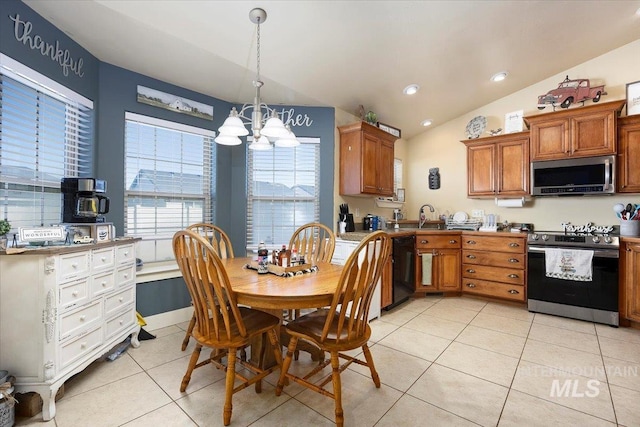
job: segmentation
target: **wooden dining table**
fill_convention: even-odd
[[[282,318],[283,310],[304,309],[312,309],[331,305],[342,270],[342,266],[324,262],[317,262],[317,271],[308,272],[290,277],[268,273],[260,274],[254,269],[248,267],[253,260],[252,256],[243,258],[227,258],[222,261],[239,304],[266,311]],[[299,340],[298,349],[310,353],[313,361],[320,361],[324,359],[324,353],[310,343]],[[256,357],[263,342],[256,341],[252,343],[251,362],[260,364]],[[271,355],[271,351],[267,351],[266,365],[271,366],[275,361]],[[282,344],[287,345],[289,338],[283,331],[279,336]]]

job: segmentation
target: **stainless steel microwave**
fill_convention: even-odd
[[[584,195],[606,195],[615,193],[615,177],[616,173],[615,156],[602,156],[598,157],[592,157],[531,162],[531,172],[532,196],[561,196]]]

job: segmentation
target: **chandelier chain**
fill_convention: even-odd
[[[257,71],[256,84],[259,84],[260,78],[260,18],[257,18],[258,22],[257,23],[257,46],[256,50],[257,54]]]

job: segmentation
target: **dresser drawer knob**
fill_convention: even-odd
[[[520,277],[516,274],[509,274],[508,277],[511,278],[517,278]]]
[[[74,291],[73,293],[72,291],[72,296],[76,297],[78,295],[78,291]]]
[[[104,262],[106,261],[106,257],[102,256],[104,257],[101,257],[101,261]]]
[[[514,242],[510,243],[509,242],[509,247],[517,247],[521,246],[517,243]]]
[[[122,298],[121,296],[119,299],[119,302],[123,302],[124,300],[123,296]]]
[[[87,318],[85,317],[87,316],[83,315],[81,316],[80,317],[80,321],[83,321]]]
[[[129,276],[126,272],[123,276],[126,280]]]
[[[519,260],[515,258],[510,258],[508,261],[511,263],[519,263]]]
[[[124,322],[124,320],[122,319],[120,319],[119,323],[121,326]]]
[[[423,244],[427,244],[428,242],[428,240],[424,239],[426,240],[421,240],[420,243]]]
[[[469,240],[465,243],[470,244],[476,244],[476,242],[472,240]]]
[[[129,255],[129,252],[127,251],[125,251],[124,254],[125,257]]]
[[[106,287],[107,285],[108,284],[104,281],[102,281],[101,284],[102,287]]]
[[[468,256],[467,254],[467,258],[472,259],[476,259],[476,256],[474,255],[469,254]]]
[[[475,270],[473,269],[467,269],[466,271],[469,273],[475,273]]]
[[[82,342],[80,346],[82,349],[86,348],[87,344],[86,342]]]
[[[452,238],[449,242],[450,244],[454,244],[458,242],[457,241],[453,239]]]
[[[513,294],[519,294],[519,291],[515,290],[516,289],[512,289],[508,291],[508,293]]]
[[[72,268],[76,269],[78,268],[78,264],[77,263],[73,263],[71,264]]]
[[[470,288],[475,288],[476,286],[475,284],[471,283],[467,283],[466,286]]]

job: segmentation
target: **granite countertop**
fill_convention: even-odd
[[[453,230],[430,228],[405,227],[405,228],[394,229],[392,228],[384,230],[391,238],[410,236],[417,234],[439,234],[458,233],[471,234],[494,235],[504,235],[506,234],[518,236],[526,235],[528,233],[521,232],[517,233],[513,233],[509,231],[502,231],[492,232],[468,230]],[[351,241],[359,241],[363,239],[374,231],[368,231],[360,230],[355,232],[339,233],[335,236],[339,239]]]

